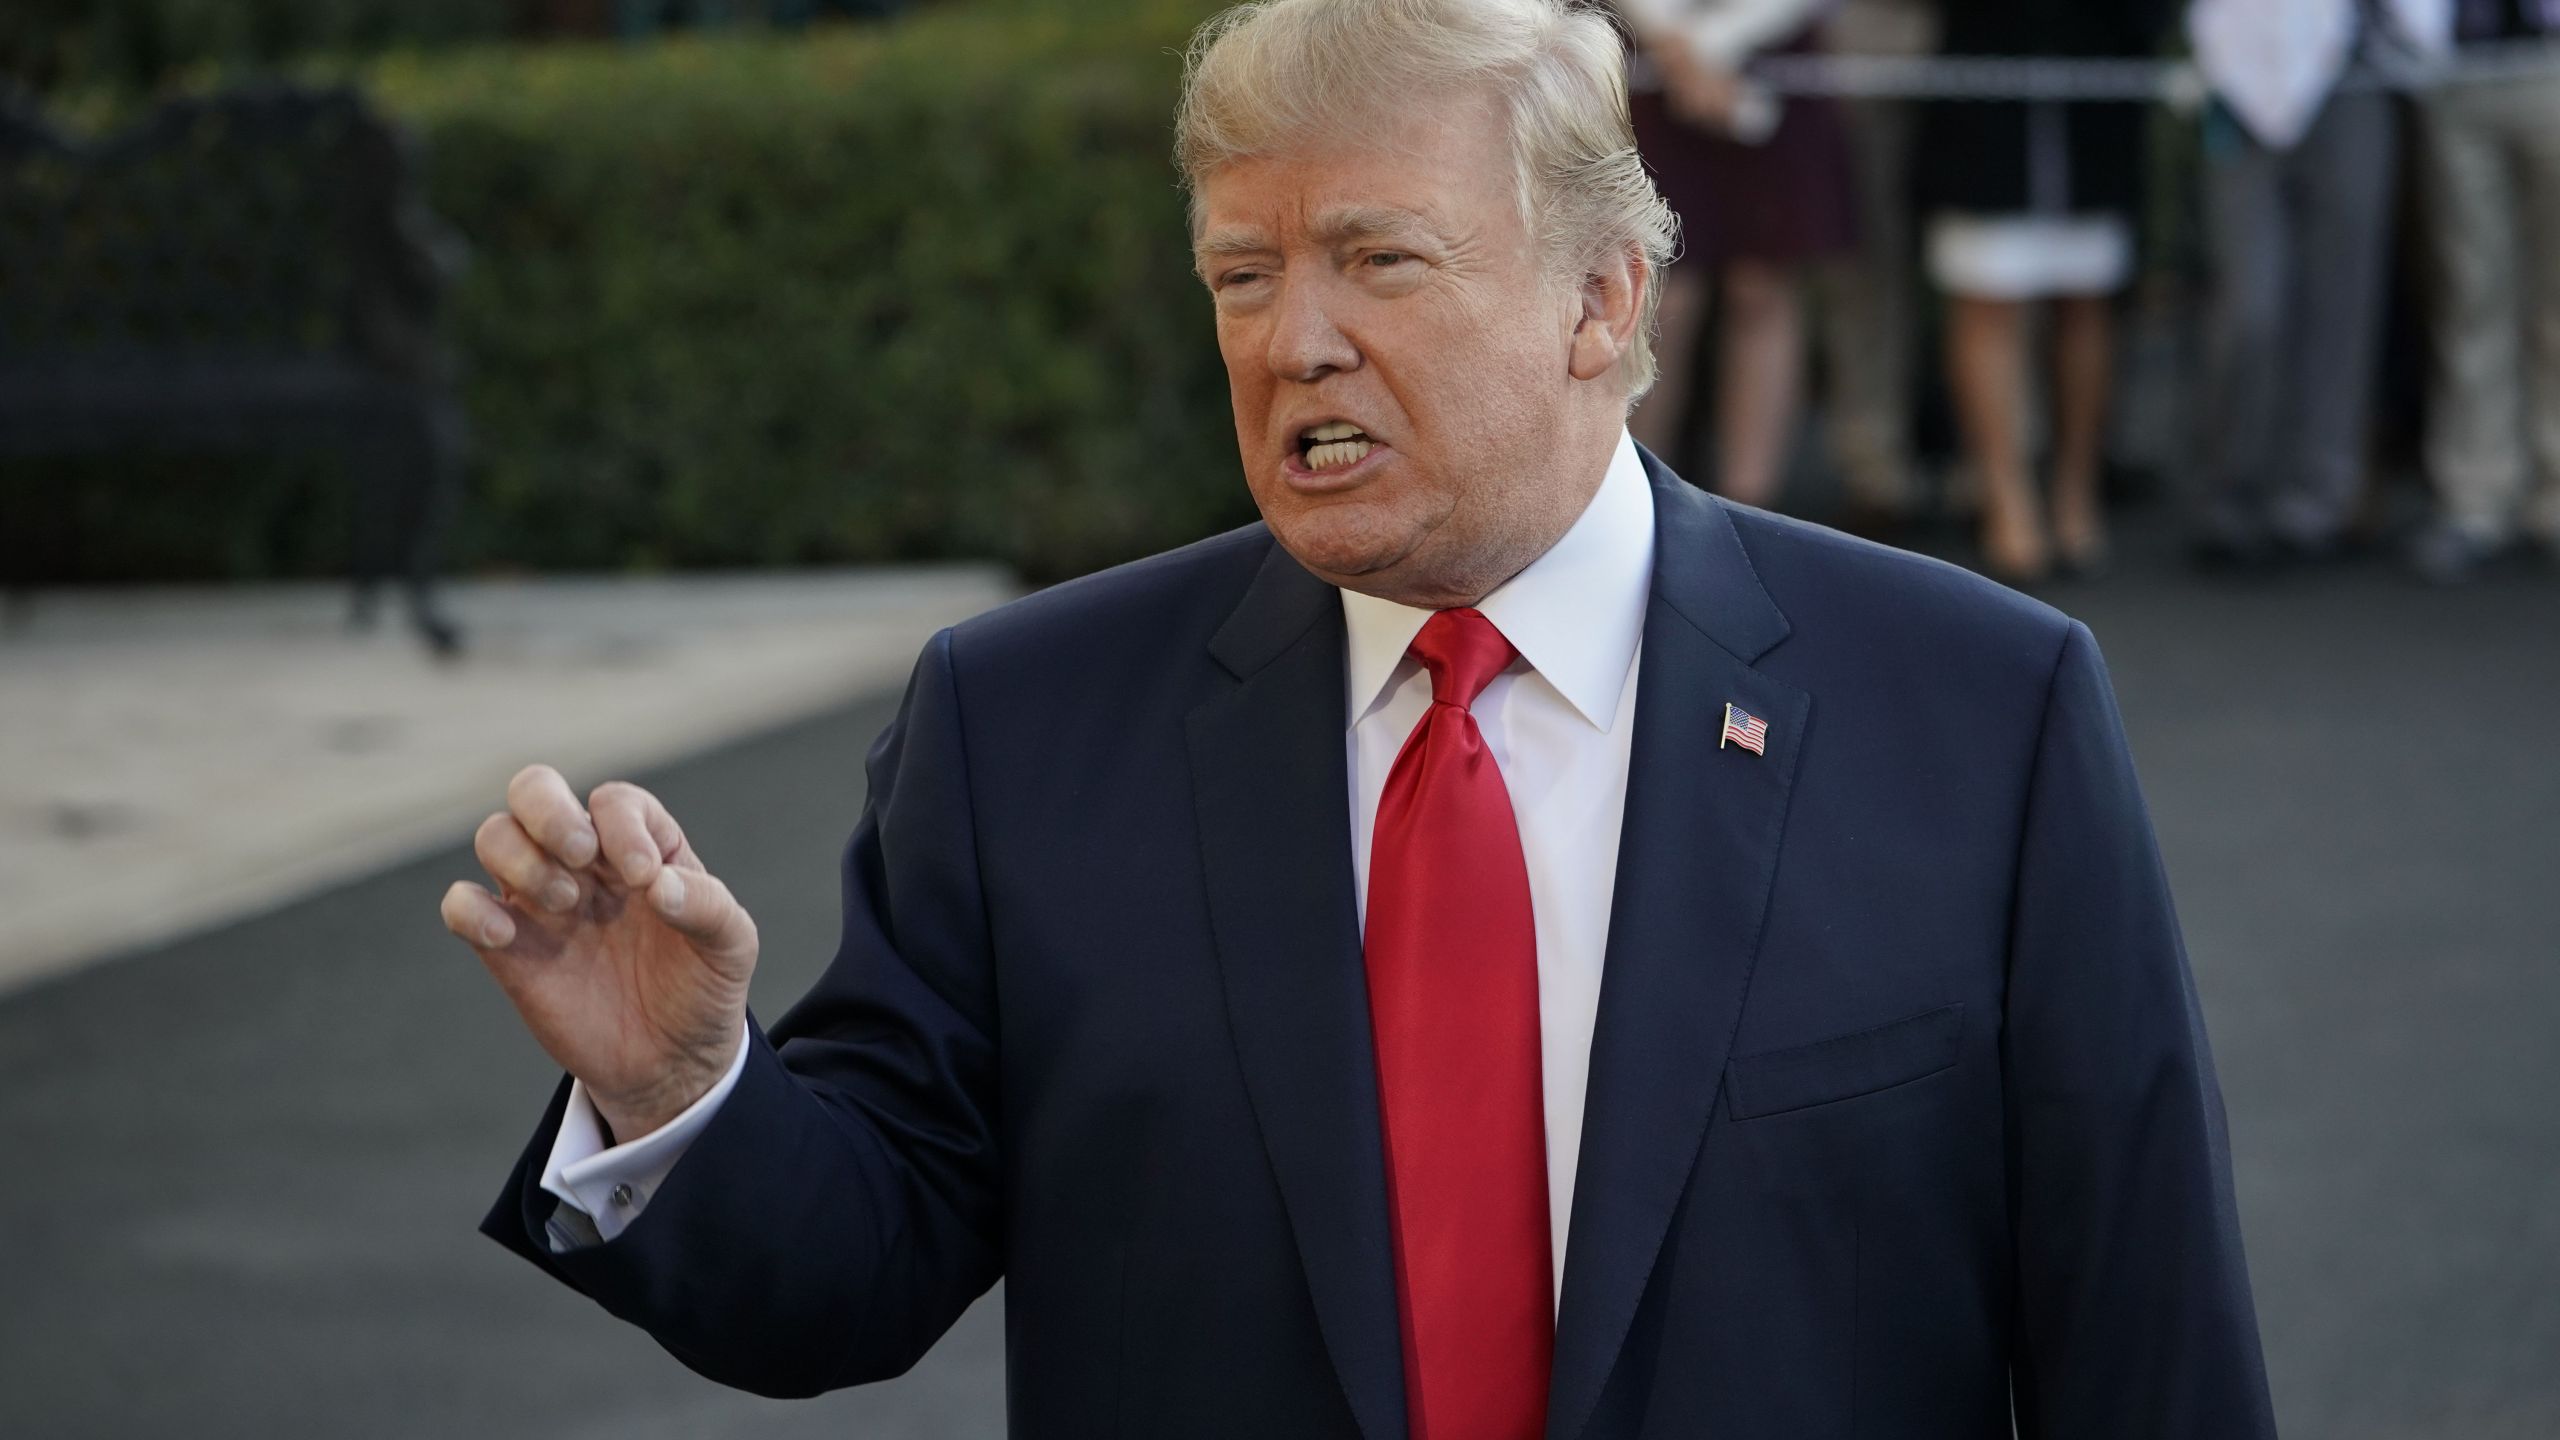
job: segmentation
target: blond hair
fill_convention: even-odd
[[[1552,279],[1575,284],[1630,248],[1640,249],[1649,271],[1637,332],[1622,367],[1630,404],[1652,385],[1660,273],[1672,256],[1678,223],[1638,160],[1629,118],[1624,41],[1606,11],[1590,0],[1250,0],[1211,18],[1192,37],[1176,126],[1176,158],[1198,222],[1199,185],[1207,175],[1232,161],[1275,153],[1313,139],[1338,139],[1387,105],[1406,105],[1490,92],[1507,115],[1515,172],[1515,200]]]

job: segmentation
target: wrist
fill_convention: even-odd
[[[591,1084],[587,1087],[591,1099],[608,1132],[607,1145],[622,1145],[653,1134],[675,1121],[714,1090],[735,1064],[744,1042],[743,1026],[728,1032],[725,1042],[702,1051],[688,1053],[642,1086],[611,1092]]]

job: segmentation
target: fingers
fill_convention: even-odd
[[[581,892],[577,879],[536,843],[513,814],[501,812],[487,817],[475,835],[474,852],[491,877],[517,896],[528,897],[546,911],[556,914],[568,912],[579,903]]]
[[[713,960],[735,964],[754,960],[757,950],[757,933],[753,922],[722,881],[698,869],[662,866],[645,893],[650,908],[670,927],[687,938],[696,951]]]
[[[570,871],[584,870],[599,855],[598,838],[585,808],[581,806],[560,773],[548,765],[534,764],[518,772],[507,785],[508,811],[532,841]]]
[[[702,871],[674,818],[654,795],[635,785],[615,780],[598,787],[582,806],[556,769],[534,764],[517,773],[508,786],[508,810],[487,817],[475,835],[474,852],[507,898],[463,882],[449,888],[442,906],[446,927],[484,952],[513,946],[530,911],[511,908],[510,901],[559,915],[576,909],[586,894],[580,877],[593,871],[611,894],[642,903],[708,959],[753,962],[757,947],[756,927],[722,882]]]
[[[650,886],[665,862],[674,861],[685,851],[682,831],[664,805],[651,793],[629,782],[615,781],[601,785],[591,794],[588,809],[598,840],[602,862],[634,890]]]
[[[501,950],[514,942],[516,932],[514,918],[503,903],[480,886],[464,881],[457,881],[447,889],[440,908],[447,929],[479,951]]]

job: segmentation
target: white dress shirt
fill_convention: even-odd
[[[1519,829],[1534,914],[1553,1257],[1560,1290],[1626,793],[1640,643],[1653,563],[1654,501],[1633,440],[1622,433],[1600,487],[1580,518],[1553,547],[1476,606],[1521,655],[1480,694],[1471,711],[1503,776]],[[1430,676],[1407,649],[1432,612],[1345,590],[1347,755],[1354,869],[1364,927],[1370,847],[1379,799],[1397,753],[1430,705]],[[634,1219],[734,1086],[744,1062],[744,1046],[727,1075],[691,1108],[657,1132],[610,1148],[584,1086],[576,1084],[542,1179],[543,1186],[610,1240]]]
[[[2275,150],[2289,149],[2306,134],[2350,60],[2361,22],[2362,0],[2193,0],[2186,19],[2197,63],[2209,85],[2260,143]],[[2451,7],[2447,0],[2381,0],[2376,12],[2388,16],[2399,40],[2424,53],[2441,52],[2451,41]]]

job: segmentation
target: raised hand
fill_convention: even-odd
[[[448,888],[441,907],[445,925],[476,952],[552,1059],[583,1082],[615,1138],[629,1140],[661,1127],[715,1085],[736,1058],[758,946],[756,926],[725,885],[705,870],[670,813],[653,794],[623,781],[601,784],[582,807],[559,772],[544,764],[519,771],[508,786],[506,810],[490,815],[477,832],[474,851],[499,892],[462,880]]]

